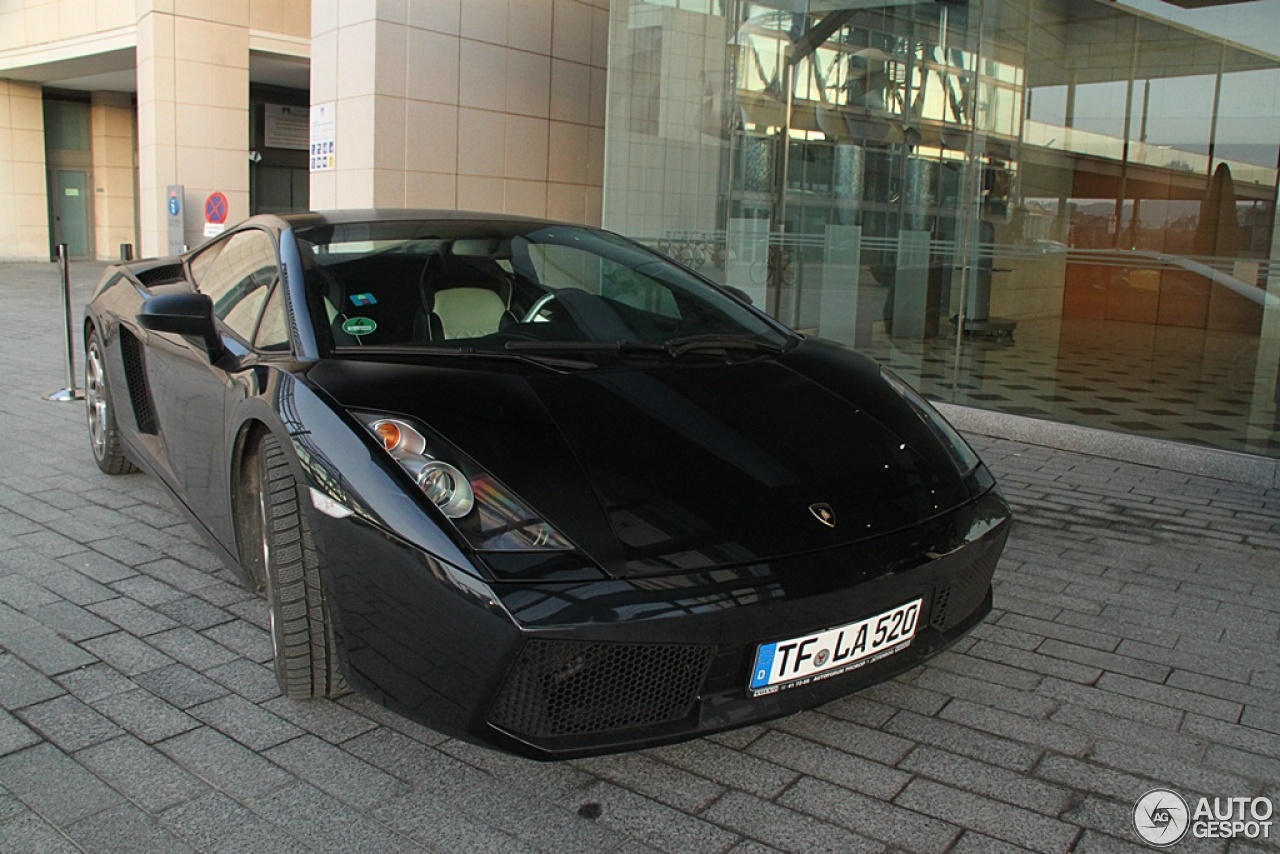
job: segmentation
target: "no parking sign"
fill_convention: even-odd
[[[204,237],[212,237],[220,234],[224,230],[228,214],[228,201],[225,195],[219,191],[215,191],[206,198],[204,205],[204,211],[206,222],[204,233]]]

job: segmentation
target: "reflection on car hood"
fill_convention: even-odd
[[[915,417],[887,388],[870,361],[830,347],[813,359],[813,344],[795,348],[810,353],[729,364],[642,364],[633,369],[558,373],[517,365],[463,367],[348,360],[323,362],[310,375],[344,406],[397,412],[417,417],[483,465],[612,574],[633,576],[760,561],[840,545],[901,528],[955,507],[970,497],[960,476]],[[838,392],[816,378],[826,371],[840,377],[844,385],[865,393]]]

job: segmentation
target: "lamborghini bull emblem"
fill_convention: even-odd
[[[829,504],[821,502],[809,505],[809,510],[814,517],[825,526],[833,529],[836,525],[836,518],[833,510]]]

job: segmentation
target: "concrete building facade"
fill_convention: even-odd
[[[225,223],[265,210],[374,206],[472,208],[600,222],[608,10],[604,0],[439,0],[395,3],[282,0],[111,2],[88,0],[5,0],[0,3],[0,198],[0,230],[13,236],[0,251],[0,259],[48,258],[54,245],[66,242],[73,257],[114,258],[124,244],[147,256],[169,251],[170,188],[179,186],[184,245],[195,245],[206,237],[206,202],[216,194],[225,199]],[[333,168],[311,172],[307,156],[311,104],[322,105],[333,118]]]

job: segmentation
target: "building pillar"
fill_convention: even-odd
[[[323,110],[333,117],[333,160],[311,174],[311,204],[316,208],[413,207],[478,210],[550,217],[594,224],[600,222],[604,148],[605,76],[608,30],[608,0],[448,0],[403,4],[359,4],[312,0],[311,106],[313,119]]]
[[[249,12],[247,3],[186,4],[182,15],[151,8],[142,13],[137,26],[137,64],[139,195],[142,255],[167,254],[167,186],[184,185],[184,234],[190,247],[204,241],[204,201],[215,190],[224,194],[228,201],[227,224],[231,224],[249,215],[249,166],[246,143],[249,138]],[[197,9],[207,17],[194,17]]]
[[[110,260],[119,257],[120,244],[130,244],[135,254],[139,253],[135,196],[136,176],[135,113],[129,93],[113,92],[96,92],[92,94],[91,119],[95,235],[94,242],[99,260]]]
[[[40,85],[0,79],[0,200],[0,234],[4,234],[4,245],[0,247],[0,259],[50,258],[50,242],[42,92]]]

